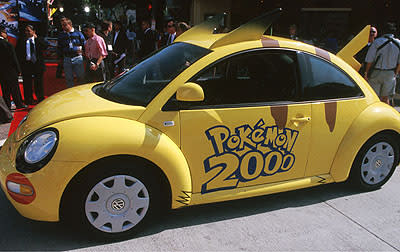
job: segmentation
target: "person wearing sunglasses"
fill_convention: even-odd
[[[364,48],[360,50],[360,52],[356,54],[356,58],[361,64],[361,66],[359,72],[362,76],[364,75],[366,68],[366,64],[365,59],[369,48],[374,41],[377,36],[378,33],[376,27],[372,26],[371,25],[370,31],[368,43]]]
[[[369,48],[365,61],[367,63],[364,77],[369,83],[383,102],[390,104],[390,97],[394,95],[396,82],[396,76],[400,71],[400,41],[394,35],[397,31],[396,24],[389,22],[384,25],[384,35],[374,40]]]

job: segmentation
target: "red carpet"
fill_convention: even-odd
[[[51,96],[51,95],[60,91],[66,89],[65,79],[56,78],[56,74],[57,64],[55,63],[46,63],[46,71],[44,74],[44,91],[45,97]],[[23,118],[34,106],[29,106],[29,108],[24,110],[16,110],[14,113],[14,118],[12,122],[10,127],[9,134],[10,135],[15,131],[19,123]],[[20,85],[21,94],[23,97],[23,87],[21,82]]]

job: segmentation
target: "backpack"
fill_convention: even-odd
[[[400,46],[399,42],[395,40],[392,37],[386,36],[383,37],[387,38],[387,42],[386,40],[382,45],[378,47],[376,53],[387,45],[387,44],[392,43],[400,50]],[[372,73],[375,68],[375,67],[381,56],[382,55],[378,55],[378,56],[371,66],[370,70],[367,75],[369,79],[369,77],[373,74]]]

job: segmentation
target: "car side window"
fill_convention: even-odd
[[[346,98],[362,96],[362,91],[354,81],[346,74],[331,63],[317,57],[307,54],[303,54],[300,58],[301,63],[300,64],[302,84],[302,100],[320,100],[331,99]]]
[[[200,85],[204,89],[205,100],[201,102],[195,102],[191,103],[192,107],[218,105],[225,106],[240,104],[248,104],[283,101],[292,101],[295,99],[297,83],[297,60],[296,53],[291,51],[275,50],[261,50],[243,53],[230,57],[212,65],[190,80]]]

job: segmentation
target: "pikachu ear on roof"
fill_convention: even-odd
[[[230,44],[235,43],[260,39],[265,32],[272,24],[276,19],[280,17],[282,10],[281,8],[277,8],[260,16],[255,18],[223,36],[219,36],[217,40],[212,43],[209,49],[211,49]],[[221,24],[226,14],[219,14],[208,20],[200,24],[195,26],[182,34],[174,42],[188,41],[192,40],[195,41],[210,40],[210,36],[213,35],[218,28]]]
[[[282,8],[277,8],[260,16],[253,19],[237,28],[213,43],[210,48],[211,49],[215,48],[234,43],[249,41],[260,39],[268,28],[272,25],[275,20],[281,16],[282,12]]]
[[[192,40],[202,40],[206,38],[209,38],[209,36],[215,33],[215,32],[219,27],[223,21],[226,15],[224,12],[223,14],[219,14],[191,28],[176,38],[174,42],[178,42]]]
[[[371,27],[372,26],[369,25],[365,26],[363,30],[348,43],[342,50],[337,53],[337,56],[344,60],[347,63],[351,66],[358,72],[361,66],[361,65],[354,57],[359,51],[367,45]]]

